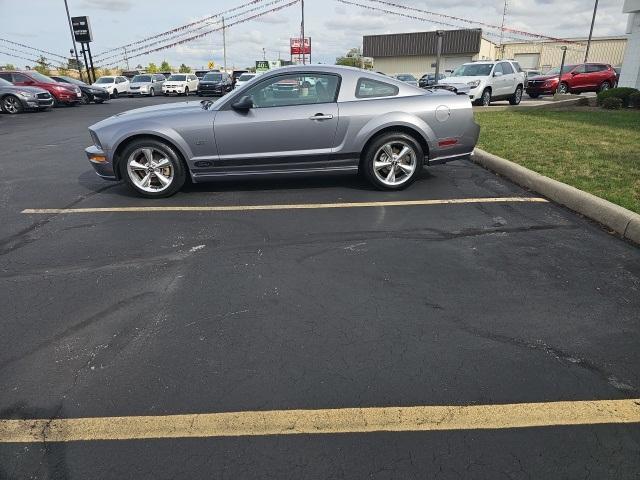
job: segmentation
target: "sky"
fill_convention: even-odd
[[[68,0],[71,16],[87,15],[91,18],[94,40],[91,46],[94,55],[109,49],[122,46],[245,3],[249,0],[189,0],[182,2],[158,0]],[[450,29],[454,27],[377,12],[340,3],[336,0],[305,0],[305,33],[312,38],[313,62],[332,63],[351,48],[362,46],[362,35]],[[63,0],[0,0],[1,38],[67,56],[71,41]],[[246,68],[262,58],[264,47],[267,59],[289,58],[289,38],[300,34],[300,3],[279,11],[226,29],[228,67]],[[587,37],[595,0],[508,0],[505,26],[554,37]],[[211,60],[221,65],[223,57],[223,40],[220,31],[207,36],[170,49],[131,59],[130,67],[151,62],[159,64],[166,59],[173,67],[184,63],[195,68],[202,68]],[[442,2],[411,0],[388,0],[394,3],[496,25],[501,25],[505,0],[449,0]],[[621,14],[623,0],[600,0],[594,36],[624,35],[627,15]],[[0,64],[11,63],[20,68],[33,63],[0,53]],[[0,50],[36,59],[39,54],[26,55],[6,49],[7,44],[0,40]],[[366,0],[352,0],[361,3],[376,4]],[[460,22],[460,27],[473,27]]]

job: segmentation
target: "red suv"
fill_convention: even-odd
[[[587,64],[569,65],[564,65],[560,84],[558,88],[558,82],[559,68],[554,68],[542,75],[532,77],[528,79],[526,90],[527,94],[532,98],[536,98],[541,95],[551,95],[558,91],[558,93],[600,92],[608,89],[616,85],[616,72],[610,65],[597,63],[585,63]]]
[[[60,105],[65,104],[70,105],[74,105],[80,102],[82,94],[80,88],[74,85],[57,82],[49,77],[42,74],[36,71],[4,71],[0,73],[0,77],[12,83],[17,86],[30,86],[39,87],[49,92],[54,97],[54,105]]]

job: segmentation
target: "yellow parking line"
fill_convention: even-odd
[[[286,410],[174,415],[60,419],[0,420],[0,443],[57,442],[175,438],[198,438],[306,434],[320,434],[499,429],[559,426],[640,423],[640,399],[628,399],[511,404],[495,405],[350,408],[315,410]]]
[[[25,209],[20,213],[27,214],[52,214],[75,213],[113,213],[136,212],[169,212],[173,211],[188,212],[214,212],[237,211],[268,210],[320,209],[339,208],[354,208],[377,207],[435,205],[452,204],[497,203],[545,203],[546,199],[538,197],[496,197],[494,198],[470,198],[392,201],[369,202],[332,203],[296,204],[254,205],[220,206],[165,206],[119,207],[84,208],[57,208]]]

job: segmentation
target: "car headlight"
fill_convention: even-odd
[[[102,150],[102,148],[101,144],[97,135],[93,130],[89,130],[91,138],[95,146]]]
[[[146,91],[150,88],[146,85],[142,86],[140,88],[141,91]]]
[[[34,94],[30,92],[22,91],[17,92],[17,94],[24,98],[30,98],[35,97],[35,94]]]
[[[480,85],[481,81],[480,80],[477,80],[469,82],[468,81],[467,85],[472,88],[474,88]]]

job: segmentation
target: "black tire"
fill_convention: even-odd
[[[10,114],[16,114],[24,112],[24,107],[22,103],[18,97],[13,95],[7,95],[2,98],[1,107],[3,112]]]
[[[147,198],[165,198],[173,195],[182,188],[186,180],[187,174],[185,165],[180,154],[176,151],[174,147],[163,141],[149,138],[145,139],[136,140],[127,145],[120,156],[118,166],[122,177],[130,187],[140,195]],[[140,189],[133,181],[130,177],[127,167],[127,162],[130,156],[138,149],[148,147],[161,151],[171,163],[173,171],[173,176],[172,183],[165,189],[159,192],[150,192]]]
[[[80,103],[84,105],[90,104],[91,100],[90,96],[86,93],[82,92],[81,100]]]
[[[539,98],[540,94],[536,93],[528,93],[528,95],[529,97],[534,99]]]
[[[134,95],[130,94],[129,93],[128,98],[133,98],[133,96]]]
[[[156,96],[155,95],[155,92],[153,87],[151,87],[149,92],[149,96],[152,97]]]
[[[119,94],[117,90],[118,89],[114,89],[112,95],[111,93],[111,98],[118,98]]]
[[[189,88],[187,87],[185,87],[184,95],[187,96],[189,95]]]
[[[477,104],[483,106],[489,106],[491,103],[491,90],[487,88],[486,87],[482,94],[480,99],[479,99]]]
[[[424,152],[419,142],[413,137],[402,132],[388,132],[376,136],[363,153],[359,170],[370,183],[379,190],[401,190],[406,188],[414,182],[422,172],[424,164]],[[412,148],[415,155],[416,167],[412,174],[402,183],[395,185],[384,184],[376,175],[374,171],[374,163],[377,153],[384,145],[394,141],[403,142]]]
[[[610,82],[606,81],[599,86],[598,91],[598,92],[602,92],[606,91],[610,88],[611,88],[609,83]]]
[[[522,98],[522,94],[523,90],[521,86],[517,86],[516,90],[513,95],[509,98],[509,103],[512,105],[516,105],[520,104]]]
[[[557,93],[562,94],[569,94],[570,92],[570,90],[568,84],[564,82],[562,82],[558,88]]]

